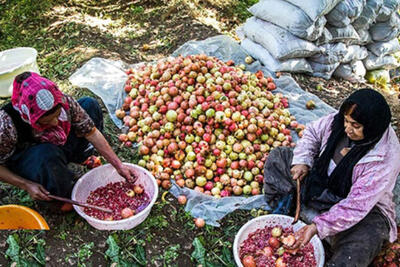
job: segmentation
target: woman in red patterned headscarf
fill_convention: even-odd
[[[0,180],[19,187],[27,191],[34,200],[49,200],[48,193],[64,197],[70,197],[73,185],[74,173],[66,167],[68,162],[82,163],[93,150],[89,148],[94,146],[101,155],[116,168],[119,174],[129,180],[133,180],[135,176],[134,171],[121,162],[101,133],[103,125],[103,120],[101,108],[95,99],[86,97],[76,101],[71,97],[62,93],[53,82],[33,72],[26,72],[15,77],[11,103],[6,104],[0,111]]]

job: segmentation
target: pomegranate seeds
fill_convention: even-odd
[[[84,208],[84,212],[90,216],[102,220],[119,220],[123,219],[122,209],[123,210],[127,208],[133,211],[133,215],[140,212],[148,206],[150,202],[150,198],[141,185],[135,185],[125,182],[118,182],[114,183],[110,183],[91,192],[86,202],[90,204],[114,210],[112,214],[89,208]],[[142,190],[138,190],[139,186]],[[126,217],[125,213],[124,217]]]
[[[240,259],[243,261],[245,257],[252,256],[256,262],[256,266],[271,267],[279,266],[302,267],[311,267],[316,266],[316,260],[314,254],[314,249],[311,243],[307,244],[304,248],[295,251],[284,250],[283,243],[291,242],[294,233],[292,227],[284,228],[277,226],[275,227],[266,227],[255,231],[249,234],[247,239],[241,244],[239,252]]]

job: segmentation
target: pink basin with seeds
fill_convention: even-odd
[[[82,217],[93,227],[100,230],[126,230],[131,229],[143,222],[149,214],[158,196],[158,186],[153,175],[145,169],[136,165],[128,163],[123,164],[131,166],[136,171],[136,175],[138,178],[136,184],[142,185],[146,193],[149,195],[150,201],[149,205],[140,212],[131,217],[122,220],[108,221],[97,219],[88,215],[84,212],[84,208],[74,205],[74,208],[78,214]],[[78,180],[73,189],[71,198],[76,201],[85,202],[92,191],[96,190],[98,188],[114,182],[124,181],[124,178],[120,176],[113,166],[109,164],[106,164],[93,169],[84,175]]]

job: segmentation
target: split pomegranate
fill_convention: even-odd
[[[316,266],[316,261],[313,247],[311,243],[307,244],[304,248],[296,251],[289,251],[284,248],[284,242],[289,244],[289,243],[293,242],[294,235],[292,227],[284,228],[279,226],[273,227],[267,227],[257,230],[249,234],[247,239],[241,244],[239,251],[239,255],[243,265],[249,264],[249,257],[253,259],[256,265],[247,265],[250,266],[274,267],[279,266],[304,267],[311,267]],[[277,234],[281,232],[279,236]]]
[[[88,208],[84,208],[84,212],[90,216],[102,220],[119,220],[130,217],[140,212],[148,206],[150,202],[150,198],[141,185],[135,185],[125,182],[117,182],[115,183],[110,183],[91,192],[86,201],[89,204],[111,209],[113,212],[112,214],[94,209]]]

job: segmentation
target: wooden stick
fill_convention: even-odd
[[[84,207],[96,209],[105,212],[110,213],[114,212],[113,211],[107,208],[100,207],[93,205],[81,202],[76,201],[66,198],[56,196],[52,195],[49,195],[47,196],[53,199],[65,202],[76,205]]]
[[[296,179],[297,184],[296,182],[297,187],[296,189],[297,193],[296,210],[294,219],[295,220],[291,223],[294,224],[298,221],[300,214],[300,207],[301,209],[300,200],[300,179],[298,179],[300,178]]]

